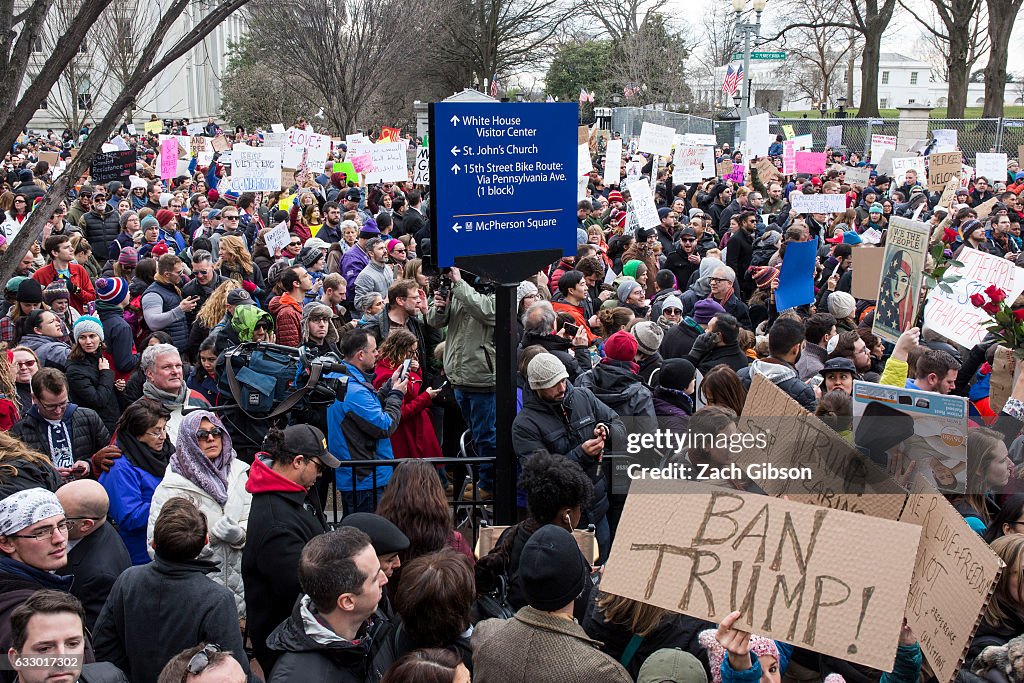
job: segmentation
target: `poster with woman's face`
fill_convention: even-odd
[[[925,223],[894,216],[889,223],[872,332],[881,338],[895,343],[903,331],[913,326],[916,319],[919,304],[929,237],[929,226]]]

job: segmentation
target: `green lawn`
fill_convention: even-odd
[[[788,111],[779,113],[777,118],[802,118],[805,113],[810,118],[821,118],[818,110],[807,110],[805,111]],[[1024,105],[1009,105],[1004,107],[1004,118],[1024,118]],[[965,119],[981,118],[983,107],[968,107],[965,111]],[[930,113],[930,119],[946,119],[946,108],[935,108]],[[880,113],[880,118],[898,118],[900,112],[895,109],[882,109]],[[857,108],[847,109],[848,117],[857,118]],[[830,110],[829,119],[835,110]]]

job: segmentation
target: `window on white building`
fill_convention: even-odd
[[[881,84],[888,84],[889,80],[889,72],[887,71],[883,71],[881,77]]]
[[[881,98],[879,103],[880,107],[880,108],[884,109],[888,108],[888,99],[886,98]]]
[[[40,102],[37,109],[44,110],[48,109],[48,100],[44,98]]]
[[[916,99],[912,98],[911,98],[909,99],[908,100],[908,104],[912,104],[916,103]]]
[[[912,85],[916,85],[918,80],[918,72],[911,72],[910,77],[910,84]]]

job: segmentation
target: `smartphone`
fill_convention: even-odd
[[[563,329],[567,334],[570,338],[575,336],[578,332],[579,326],[574,324],[568,323],[563,323]]]
[[[437,388],[442,391],[448,384],[449,382],[446,378]]]
[[[411,359],[406,359],[402,364],[401,368],[401,372],[400,376],[403,380],[407,378],[411,368]]]

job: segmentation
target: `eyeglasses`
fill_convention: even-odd
[[[167,433],[166,431],[166,427],[156,430],[149,430],[144,433],[145,435],[155,439],[160,439],[166,437]]]
[[[197,675],[201,674],[209,665],[211,656],[224,650],[219,644],[211,643],[206,645],[190,659],[186,670],[186,674]]]
[[[35,366],[37,362],[33,359],[25,361],[15,361],[15,366],[19,368],[30,368]]]
[[[318,458],[305,457],[306,461],[310,463],[314,464],[318,472],[322,472],[326,467]]]
[[[226,220],[239,220],[240,217],[236,215],[226,215],[222,217]]]
[[[323,316],[311,316],[309,319],[310,322],[329,322],[331,318]]]
[[[209,430],[201,429],[196,432],[197,439],[201,441],[213,438],[221,438],[223,434],[223,430],[218,427],[215,427]]]
[[[709,283],[728,283],[732,282],[729,279],[725,278],[710,277],[709,279]]]
[[[69,403],[68,399],[63,401],[56,403],[45,403],[40,401],[36,401],[37,405],[41,408],[48,411],[56,411],[65,409]]]
[[[102,201],[106,199],[106,197],[102,195],[98,195],[94,196],[94,198],[95,201]]]
[[[67,536],[69,525],[66,519],[59,522],[54,526],[44,528],[28,534],[6,534],[7,537],[19,538],[36,541],[42,541],[51,538],[55,530],[62,536]]]

